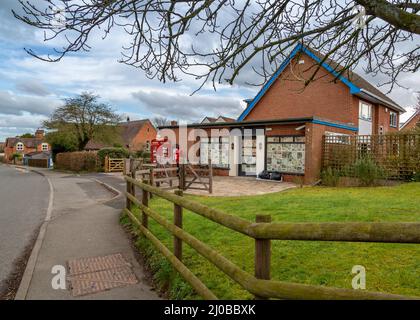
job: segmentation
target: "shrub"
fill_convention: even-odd
[[[355,177],[359,179],[361,186],[374,186],[376,179],[380,179],[385,177],[384,170],[379,166],[369,157],[366,157],[359,159],[355,162],[354,167],[354,173]]]
[[[335,169],[329,167],[321,172],[321,176],[322,184],[326,186],[336,187],[337,186],[339,182],[340,174],[339,170]]]
[[[96,152],[84,151],[78,152],[69,152],[61,153],[57,154],[56,158],[55,167],[57,169],[73,171],[77,172],[86,171],[98,171],[98,166],[99,162]]]
[[[9,159],[11,162],[12,160],[15,165],[17,163],[15,162],[19,162],[21,161],[23,157],[22,158],[22,154],[18,153],[14,153],[10,155]]]
[[[105,161],[105,157],[107,156],[111,158],[129,158],[130,154],[130,153],[127,149],[123,148],[103,148],[97,152],[98,157],[100,165],[101,166],[103,166]]]

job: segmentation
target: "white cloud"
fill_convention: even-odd
[[[55,108],[61,104],[60,101],[47,98],[43,98],[35,96],[17,95],[11,92],[7,91],[0,91],[0,114],[20,115],[26,112],[33,115],[49,115]]]
[[[235,117],[242,111],[241,98],[237,97],[224,97],[216,94],[212,95],[205,95],[201,94],[191,95],[163,90],[153,90],[149,91],[141,90],[132,94],[133,96],[140,101],[148,106],[156,116],[162,116],[168,118],[174,118],[192,121],[200,120],[204,115],[213,116],[222,115]]]

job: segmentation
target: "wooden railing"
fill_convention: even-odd
[[[246,290],[254,295],[258,299],[276,298],[281,299],[420,299],[420,297],[410,297],[399,295],[367,291],[301,284],[270,280],[271,240],[341,241],[362,242],[420,243],[420,223],[363,223],[271,223],[271,217],[267,215],[256,215],[256,223],[244,219],[184,198],[181,189],[171,193],[138,181],[126,175],[127,189],[126,195],[127,201],[125,212],[139,229],[170,262],[173,266],[193,288],[197,293],[205,299],[217,299],[216,295],[207,288],[182,262],[182,243],[186,243]],[[243,270],[209,246],[182,229],[182,213],[184,208],[226,227],[255,239],[255,258],[254,275]],[[174,203],[174,222],[170,221],[148,206],[150,193]],[[173,253],[148,229],[148,222],[149,216],[174,236],[174,251]],[[141,218],[136,217],[132,211],[133,204],[141,208]],[[141,200],[136,197],[136,187],[142,189]]]

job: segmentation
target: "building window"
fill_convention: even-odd
[[[200,164],[208,164],[210,159],[213,166],[221,168],[229,168],[229,148],[230,146],[229,141],[229,137],[215,137],[209,138],[205,137],[201,137],[200,142]]]
[[[146,142],[145,149],[146,151],[150,151],[150,142],[148,139]]]
[[[372,106],[366,103],[362,102],[360,102],[359,107],[359,118],[368,121],[372,121]]]
[[[42,147],[41,145],[42,149],[42,151],[48,151],[49,147],[48,149],[48,144],[46,143],[42,143]]]
[[[397,125],[397,114],[396,112],[392,112],[391,110],[390,115],[390,125],[391,127],[395,127],[396,129]]]
[[[23,151],[24,149],[24,144],[22,142],[18,142],[16,145],[16,151]]]

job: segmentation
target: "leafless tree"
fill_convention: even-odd
[[[415,107],[414,105],[415,112],[416,112],[420,113],[420,92],[417,96],[417,101]]]
[[[45,40],[49,41],[62,36],[68,43],[62,48],[56,49],[55,55],[45,56],[27,48],[27,53],[47,61],[59,61],[68,53],[90,49],[88,42],[94,31],[100,27],[105,38],[114,28],[122,28],[131,39],[123,49],[121,62],[144,70],[147,76],[162,81],[177,81],[185,74],[194,76],[203,85],[209,82],[214,85],[225,81],[232,84],[246,67],[251,67],[266,80],[277,68],[296,44],[303,43],[321,53],[324,59],[332,59],[338,62],[336,69],[338,76],[362,62],[366,73],[384,74],[391,89],[396,84],[401,73],[419,71],[420,4],[418,0],[318,0],[314,1],[302,0],[177,0],[61,0],[27,1],[19,0],[22,10],[13,12],[15,17],[28,24],[45,31]],[[315,80],[318,68],[306,82]]]
[[[162,126],[169,125],[170,123],[170,122],[167,118],[163,117],[154,117],[152,120],[153,125],[157,128]]]

